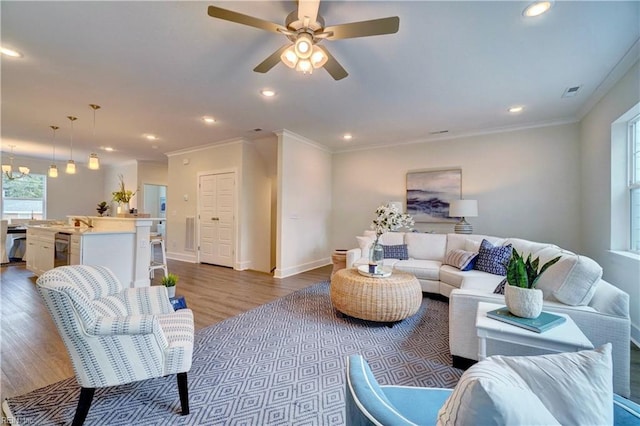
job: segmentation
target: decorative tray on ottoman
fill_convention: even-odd
[[[388,266],[379,267],[376,273],[369,273],[369,265],[360,265],[357,269],[360,274],[364,276],[375,278],[385,278],[391,276],[392,272],[392,268]]]

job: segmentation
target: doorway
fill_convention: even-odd
[[[199,176],[198,186],[199,218],[199,262],[230,267],[234,267],[235,249],[235,217],[236,191],[235,186],[236,176],[234,171],[221,173],[203,174]]]
[[[156,232],[164,237],[165,233],[166,204],[167,186],[163,185],[149,184],[144,184],[143,201],[143,213],[149,213],[151,218],[157,218],[160,220],[154,221],[151,228],[151,232]]]

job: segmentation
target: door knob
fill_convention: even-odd
[[[220,220],[219,219],[218,217],[212,217],[211,220],[216,221]]]

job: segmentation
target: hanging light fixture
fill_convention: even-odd
[[[52,153],[52,163],[48,171],[48,176],[51,178],[57,178],[58,176],[58,171],[57,167],[55,163],[55,138],[56,132],[59,128],[58,126],[52,125],[50,127],[53,131],[53,140],[52,144],[53,148]]]
[[[316,45],[312,34],[305,32],[300,32],[297,36],[293,44],[283,51],[281,58],[282,62],[287,66],[301,72],[311,74],[313,70],[323,67],[329,58],[322,49]]]
[[[100,167],[99,159],[97,154],[95,153],[91,153],[89,157],[89,159],[88,168],[92,170],[98,170]],[[93,104],[88,105],[93,109],[93,141],[95,145],[95,116],[96,110],[101,108],[99,105]]]
[[[67,117],[71,122],[71,128],[70,149],[70,158],[67,163],[66,169],[66,173],[69,174],[75,174],[76,172],[76,166],[74,161],[73,160],[72,149],[73,151],[73,122],[78,119],[76,118],[78,117],[71,116],[67,116]]]
[[[30,169],[24,166],[18,166],[18,170],[20,174],[13,174],[14,168],[13,164],[14,160],[13,152],[14,152],[15,145],[10,145],[11,150],[10,159],[10,164],[2,164],[2,171],[8,180],[13,180],[18,179],[29,175]]]

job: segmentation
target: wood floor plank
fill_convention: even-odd
[[[24,264],[1,267],[0,306],[1,318],[0,363],[1,369],[0,394],[2,398],[19,395],[73,376],[73,370],[63,343],[36,288],[34,275],[25,268]],[[251,271],[235,271],[229,268],[168,260],[169,271],[180,276],[176,292],[185,297],[189,308],[193,310],[196,329],[201,329],[269,302],[323,280],[329,279],[332,267],[328,266],[287,278],[277,280],[268,274]],[[162,274],[157,273],[152,285],[159,285]]]

